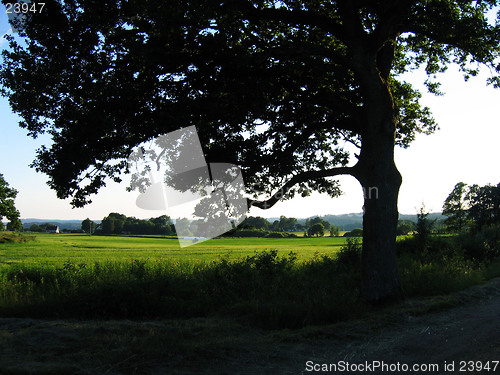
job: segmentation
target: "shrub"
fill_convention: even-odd
[[[345,266],[352,267],[359,267],[361,263],[361,244],[359,240],[355,238],[348,238],[346,243],[337,254],[337,259],[338,264]]]
[[[438,259],[416,259],[408,254],[404,254],[399,261],[399,265],[402,287],[407,297],[420,296],[428,296],[444,294],[457,291],[484,281],[484,277],[480,267],[458,255],[449,258],[445,257]]]
[[[452,237],[433,237],[431,236],[426,239],[425,246],[424,245],[418,236],[411,236],[396,241],[396,250],[398,255],[407,254],[411,254],[414,258],[423,259],[431,259],[441,258],[444,256],[451,257],[455,255],[460,255],[460,247]]]
[[[35,237],[17,233],[9,232],[2,232],[4,233],[0,233],[0,243],[23,243],[33,241],[35,240]]]
[[[477,232],[460,234],[457,238],[463,249],[466,258],[476,260],[482,262],[490,262],[495,258],[500,256],[500,224],[486,226]]]
[[[344,235],[344,237],[362,237],[363,235],[363,230],[359,228],[356,228],[349,232],[346,232]]]
[[[234,237],[262,237],[266,236],[266,232],[259,230],[239,230],[232,233],[233,238]]]

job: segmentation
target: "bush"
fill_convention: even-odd
[[[266,232],[259,230],[240,230],[233,233],[232,232],[232,237],[262,237],[266,236]]]
[[[431,236],[427,238],[425,244],[423,244],[420,237],[416,236],[411,236],[396,241],[396,251],[398,255],[411,254],[414,258],[423,259],[433,259],[440,258],[444,256],[451,257],[455,255],[460,255],[460,246],[458,245],[453,237],[441,237]]]
[[[403,290],[407,297],[440,295],[457,291],[484,282],[484,277],[481,268],[472,262],[465,259],[458,254],[450,258],[444,257],[437,259],[416,259],[409,254],[405,254],[400,258],[399,263],[400,274]]]
[[[342,265],[350,267],[360,267],[361,263],[361,244],[359,240],[354,238],[348,238],[346,243],[337,254],[337,262]]]
[[[443,257],[451,258],[455,256],[459,256],[466,260],[472,260],[481,263],[491,263],[495,258],[500,257],[500,225],[493,225],[491,226],[483,227],[480,231],[463,233],[457,236],[441,237],[443,236],[426,236],[425,241],[419,236],[408,237],[397,241],[396,247],[398,255],[407,254],[411,254],[421,259],[439,259]]]
[[[1,233],[0,234],[0,243],[23,243],[33,241],[34,241],[36,237],[27,235],[11,232],[3,232]]]
[[[497,225],[486,226],[477,232],[460,234],[457,238],[463,249],[464,254],[466,258],[482,262],[490,262],[495,258],[500,256],[500,225],[496,224]]]
[[[349,232],[346,232],[344,235],[344,237],[362,237],[363,235],[363,230],[359,228],[356,228]]]

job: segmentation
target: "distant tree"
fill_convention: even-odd
[[[336,225],[331,224],[329,231],[330,231],[330,236],[333,237],[339,236],[340,231],[340,227]]]
[[[484,186],[473,185],[470,187],[466,198],[469,206],[468,211],[468,216],[473,223],[474,229],[478,230],[489,225],[500,223],[500,184],[493,186],[488,184]]]
[[[32,224],[29,229],[30,232],[42,232],[43,230],[40,226],[36,224]]]
[[[460,182],[455,185],[455,186],[444,202],[442,210],[443,215],[448,216],[444,223],[450,232],[461,232],[465,227],[468,221],[468,207],[466,199],[468,194],[468,189],[467,184]]]
[[[175,226],[178,232],[183,233],[190,233],[190,221],[186,218],[178,218],[175,222]]]
[[[106,234],[110,234],[114,233],[115,229],[115,219],[112,217],[106,217],[102,220],[101,225],[101,227],[102,233]]]
[[[257,217],[249,216],[240,224],[240,228],[244,228],[251,229],[253,228],[261,230],[267,230],[270,226],[270,224],[268,220],[262,217]]]
[[[133,234],[137,234],[141,235],[148,234],[154,234],[155,232],[155,226],[151,221],[147,220],[137,219],[136,223],[135,224],[130,232]]]
[[[306,220],[305,226],[308,228],[310,228],[316,224],[318,223],[322,224],[325,229],[325,230],[329,230],[331,224],[327,221],[323,219],[318,216]]]
[[[49,229],[47,228],[54,226],[53,224],[49,223],[42,223],[44,224],[40,224],[40,227],[44,233],[45,232]]]
[[[269,228],[271,231],[275,231],[277,232],[281,231],[280,225],[280,221],[279,220],[275,220],[270,226]]]
[[[154,226],[154,231],[156,234],[171,235],[173,234],[171,230],[171,228],[172,222],[170,217],[166,215],[161,215],[160,217],[154,218],[149,219],[149,220]]]
[[[324,236],[325,232],[325,228],[323,224],[321,223],[314,223],[308,230],[308,236],[311,237],[315,237],[313,236],[320,237]]]
[[[14,205],[14,201],[18,193],[15,189],[11,188],[4,178],[2,174],[0,174],[0,223],[4,217],[10,222],[10,226],[11,230],[20,230],[22,227],[19,220],[20,214]],[[3,229],[3,223],[0,228]]]
[[[414,230],[414,223],[408,220],[398,220],[397,231],[397,235],[407,235]]]
[[[12,231],[22,231],[23,228],[21,220],[18,218],[12,220],[7,223],[7,230]]]
[[[100,232],[104,234],[118,234],[125,233],[141,235],[156,234],[171,235],[175,233],[172,228],[173,226],[171,218],[167,215],[163,215],[156,218],[151,218],[147,220],[139,219],[135,217],[128,217],[122,214],[116,213],[111,213],[103,219],[100,225]]]
[[[280,231],[284,232],[285,231],[294,231],[296,228],[297,222],[298,222],[296,218],[288,218],[282,215],[281,217],[280,215],[279,227]]]
[[[115,218],[114,225],[114,232],[112,233],[119,234],[123,233],[124,229],[125,221],[120,220]]]
[[[445,223],[445,219],[435,219],[435,222],[433,226],[433,231],[438,234],[444,234],[448,232],[449,232],[448,226]]]
[[[427,244],[430,236],[434,225],[435,221],[428,218],[430,212],[427,212],[424,204],[423,204],[417,213],[416,236],[424,249]]]
[[[96,224],[88,218],[83,221],[82,220],[81,229],[86,233],[91,234],[95,232]]]
[[[103,218],[102,223],[102,232],[106,234],[121,234],[124,230],[124,226],[127,218],[125,215],[117,213],[110,213],[107,217]]]

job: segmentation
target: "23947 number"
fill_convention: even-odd
[[[490,371],[494,372],[496,371],[499,364],[499,361],[488,361],[484,362],[478,361],[460,361],[459,366],[459,371],[462,372],[472,372]]]
[[[6,13],[9,14],[19,14],[36,13],[40,13],[42,12],[44,7],[45,7],[45,3],[5,3],[6,9]]]

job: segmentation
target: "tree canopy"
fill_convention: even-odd
[[[435,0],[281,0],[181,0],[164,2],[131,0],[109,1],[47,0],[43,12],[29,15],[24,29],[19,32],[25,43],[18,43],[10,36],[10,49],[4,52],[0,80],[3,94],[9,97],[12,108],[23,118],[21,125],[33,136],[46,132],[52,134],[53,144],[41,147],[32,166],[49,176],[49,184],[60,198],[72,197],[74,206],[81,207],[111,178],[119,181],[126,166],[125,160],[136,144],[182,127],[196,125],[207,161],[232,163],[241,167],[249,194],[261,200],[264,193],[269,194],[264,201],[248,201],[257,207],[268,208],[281,199],[299,194],[306,197],[313,190],[339,196],[339,184],[330,177],[351,173],[367,192],[376,187],[377,197],[365,197],[363,256],[363,294],[373,301],[401,294],[395,256],[398,193],[402,178],[394,163],[394,145],[407,147],[418,133],[431,133],[437,128],[429,109],[420,104],[421,93],[402,79],[400,74],[423,67],[429,77],[425,84],[432,93],[439,93],[439,83],[435,76],[452,63],[458,64],[466,79],[478,73],[478,63],[489,67],[494,74],[500,71],[498,62],[500,30],[490,13],[499,1]],[[488,81],[497,87],[500,83],[498,74]],[[344,145],[353,145],[359,152],[352,152]]]
[[[307,233],[309,237],[313,237],[315,236],[320,237],[324,236],[325,232],[325,228],[322,223],[315,223],[308,229]]]
[[[96,225],[93,221],[88,218],[86,218],[81,224],[81,230],[86,233],[92,234],[95,230],[96,229]]]
[[[497,70],[499,29],[488,22],[487,11],[496,5],[496,1],[252,1],[181,1],[160,3],[149,1],[59,1],[49,0],[42,13],[33,15],[20,35],[25,37],[26,46],[11,39],[11,50],[5,51],[1,79],[4,94],[9,96],[13,109],[23,117],[22,125],[34,136],[47,131],[53,135],[54,143],[39,150],[34,166],[49,176],[51,185],[62,199],[72,196],[75,206],[86,204],[88,196],[104,185],[106,176],[117,178],[126,165],[117,161],[127,157],[134,145],[162,133],[192,124],[197,125],[209,160],[233,161],[245,168],[245,179],[266,191],[281,187],[288,181],[296,182],[297,191],[305,195],[313,189],[339,195],[337,183],[324,180],[335,166],[347,165],[348,155],[342,147],[346,140],[360,145],[360,137],[367,134],[366,103],[370,98],[364,77],[371,69],[390,88],[396,117],[396,143],[406,148],[418,132],[432,132],[436,126],[428,110],[419,104],[420,93],[397,76],[423,65],[430,76],[443,71],[451,61],[459,64],[467,77],[477,74],[477,61]],[[438,84],[431,79],[426,82],[432,91],[437,92]],[[361,53],[370,53],[369,58],[361,59]],[[498,77],[493,77],[491,82],[498,84]]]
[[[467,184],[460,182],[455,185],[455,186],[451,193],[447,197],[443,205],[443,215],[447,216],[447,219],[445,220],[445,224],[450,231],[454,231],[461,232],[465,227],[468,221],[467,212],[468,207],[466,202],[467,188]]]
[[[128,217],[122,214],[113,212],[104,217],[98,229],[99,232],[105,234],[120,234],[124,233],[135,234],[153,234],[170,235],[174,234],[172,222],[169,216],[164,215],[146,220],[138,219],[134,217]],[[83,228],[83,222],[82,224],[82,230]],[[88,232],[88,229],[84,231]]]
[[[18,193],[15,189],[11,188],[4,178],[2,174],[0,174],[0,230],[3,230],[3,225],[2,221],[5,217],[8,221],[9,219],[8,228],[10,230],[18,230],[22,229],[20,218],[19,220],[20,215],[19,211],[15,207],[14,201]]]
[[[443,207],[443,214],[449,217],[445,221],[448,230],[461,232],[465,229],[479,230],[488,226],[500,224],[500,183],[495,186],[489,184],[482,186],[475,184],[470,186],[462,182],[458,182],[445,201]]]

